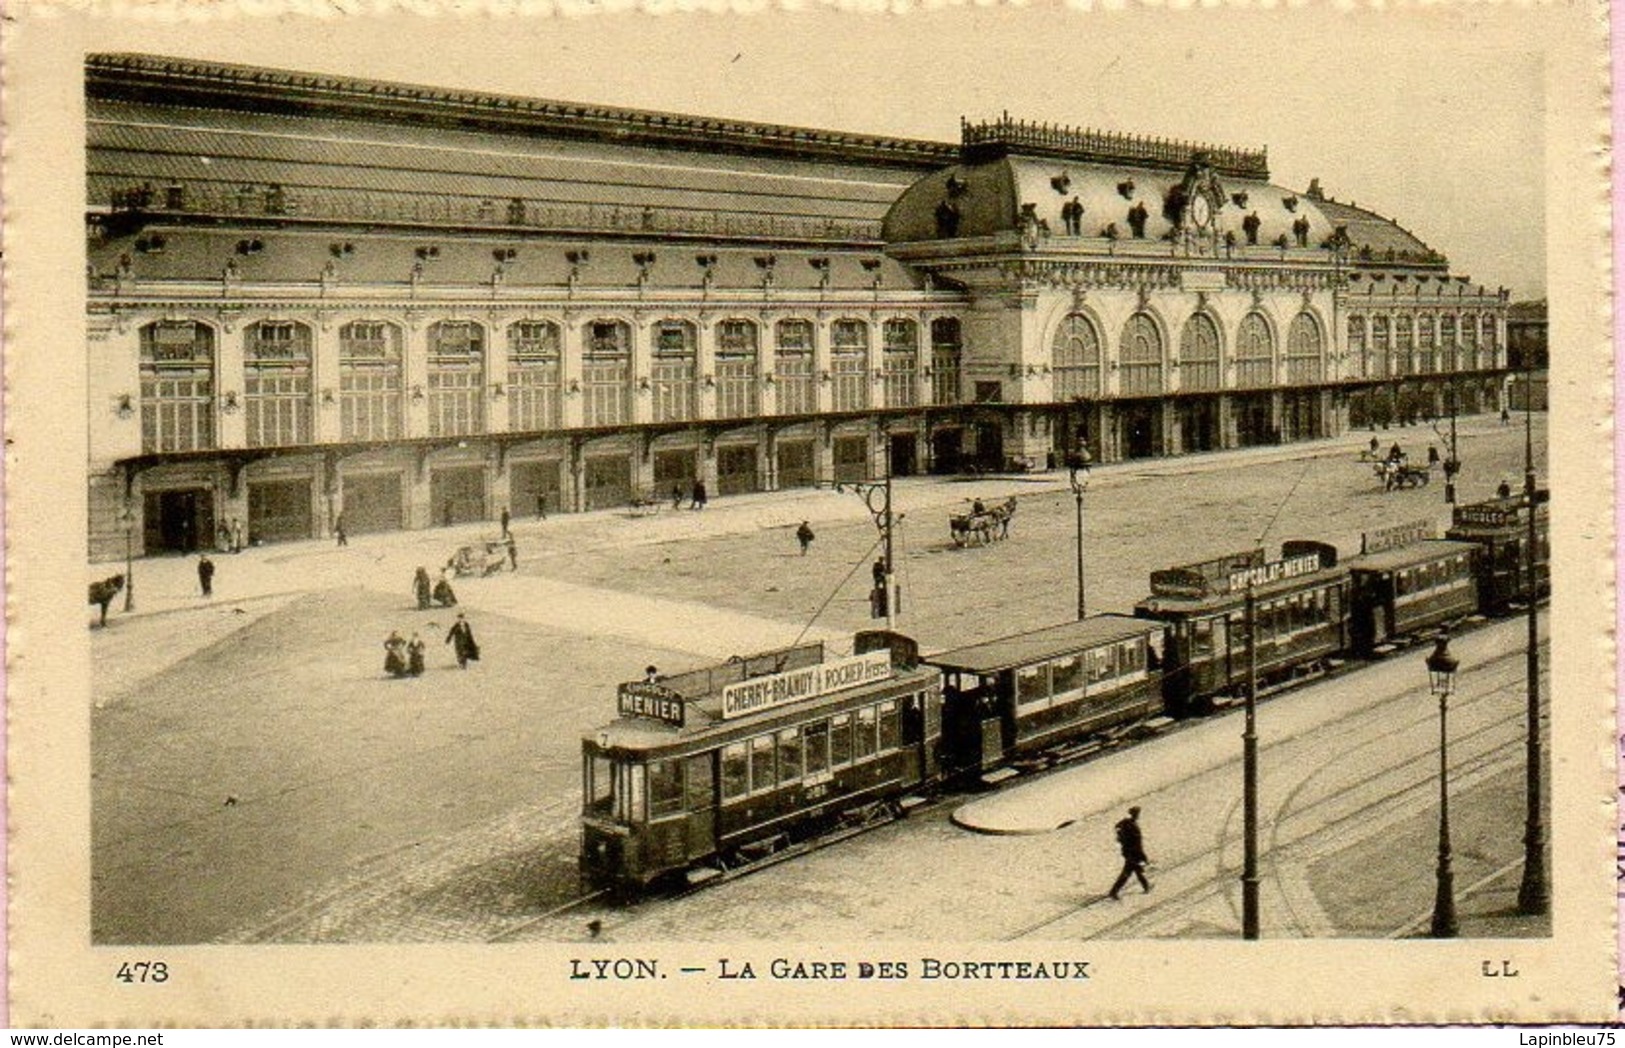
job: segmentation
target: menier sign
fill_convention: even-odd
[[[1154,596],[1181,597],[1205,597],[1220,589],[1220,584],[1234,573],[1264,565],[1266,556],[1262,547],[1175,568],[1154,571],[1151,576],[1151,591]]]
[[[1316,552],[1291,557],[1231,573],[1227,579],[1230,592],[1242,590],[1250,585],[1255,586],[1316,572],[1321,569],[1321,555]]]
[[[685,722],[685,708],[682,696],[672,689],[656,683],[639,681],[620,684],[617,689],[618,711],[622,716],[652,718],[679,728],[683,727]]]
[[[722,718],[727,719],[755,713],[775,707],[889,678],[892,672],[890,651],[882,650],[830,661],[727,685],[722,691]]]

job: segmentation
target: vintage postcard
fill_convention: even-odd
[[[1604,5],[1240,6],[692,6],[33,3],[8,17],[5,104],[10,1021],[16,1025],[1087,1025],[1607,1021],[1617,1011],[1613,569],[1606,18]]]

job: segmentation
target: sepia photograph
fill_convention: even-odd
[[[51,952],[110,997],[14,974],[25,1021],[430,1022],[1071,1024],[1610,1019],[1614,1013],[1612,600],[1603,56],[1597,12],[1441,8],[1398,11],[943,8],[888,15],[827,9],[575,17],[233,14],[181,22],[98,13],[25,20],[39,52],[12,75],[60,164],[10,199],[55,286],[23,317],[9,384],[41,394],[10,428],[52,456],[8,488],[13,551],[44,549],[13,589],[13,658],[55,649],[12,677],[13,783],[13,826],[53,824],[61,854],[14,852],[14,933],[65,919]],[[448,950],[460,979],[419,994],[389,973],[421,949]],[[1232,958],[1173,997],[1151,983]],[[55,625],[32,632],[33,592]]]

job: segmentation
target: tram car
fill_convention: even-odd
[[[1351,576],[1350,642],[1354,655],[1369,657],[1396,640],[1423,636],[1480,612],[1475,564],[1482,552],[1477,543],[1435,538],[1433,525],[1421,521],[1362,535],[1362,553],[1345,561]]]
[[[1522,603],[1528,599],[1527,552],[1529,533],[1526,500],[1521,493],[1509,498],[1501,498],[1455,507],[1446,538],[1476,543],[1480,549],[1475,565],[1481,607],[1487,615],[1497,616],[1508,614],[1514,602]],[[1550,556],[1548,492],[1540,489],[1536,495],[1535,580],[1536,600],[1550,595]]]
[[[1162,671],[1163,695],[1168,712],[1177,718],[1211,712],[1216,698],[1241,696],[1248,675],[1245,608],[1249,591],[1253,597],[1256,634],[1254,657],[1258,684],[1263,686],[1323,663],[1348,648],[1349,570],[1339,564],[1337,547],[1319,541],[1294,540],[1283,543],[1279,559],[1269,561],[1263,548],[1151,573],[1150,595],[1135,606],[1135,616],[1165,623],[1168,629]]]
[[[943,774],[954,778],[972,777],[1028,755],[1111,728],[1157,716],[1163,712],[1160,665],[1164,628],[1159,624],[1118,614],[1105,614],[965,647],[929,656],[926,661],[942,673]]]
[[[853,656],[830,656],[821,643],[799,646],[670,677],[622,684],[618,689],[619,719],[583,737],[582,873],[592,881],[634,891],[700,866],[720,870],[828,830],[853,813],[892,802],[923,782],[936,779],[941,679],[934,668],[920,665],[911,643],[895,634],[859,634]]]

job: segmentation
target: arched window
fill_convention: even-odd
[[[1203,313],[1195,313],[1187,320],[1181,333],[1179,354],[1181,389],[1194,391],[1217,390],[1221,384],[1219,331],[1212,318]]]
[[[1156,394],[1162,392],[1163,343],[1159,330],[1150,316],[1144,313],[1136,313],[1125,323],[1120,341],[1119,352],[1121,376],[1121,393],[1125,396]]]
[[[442,321],[431,325],[428,335],[429,436],[451,436],[481,433],[484,428],[484,329],[473,321]]]
[[[1287,370],[1287,382],[1294,385],[1319,383],[1323,378],[1323,340],[1320,326],[1314,317],[1307,312],[1299,312],[1289,326],[1285,358]]]
[[[1458,369],[1458,354],[1456,318],[1453,314],[1445,314],[1440,317],[1439,328],[1440,354],[1440,370],[1449,372]]]
[[[1084,314],[1070,313],[1064,317],[1052,341],[1051,354],[1054,396],[1057,401],[1067,402],[1077,398],[1095,398],[1101,395],[1101,340],[1094,324]]]
[[[1273,334],[1265,318],[1257,312],[1251,312],[1244,316],[1237,330],[1236,361],[1236,383],[1238,388],[1264,388],[1274,385],[1274,353]]]
[[[751,417],[759,413],[758,380],[759,354],[757,325],[749,320],[728,320],[720,323],[717,328],[716,371],[716,413],[719,418],[736,418]]]
[[[341,438],[346,441],[397,440],[402,434],[402,362],[400,329],[382,321],[353,321],[341,327],[339,335],[341,411]]]
[[[1394,326],[1395,338],[1394,374],[1403,376],[1415,373],[1413,334],[1413,318],[1408,314],[1402,314],[1395,318]]]
[[[1372,317],[1371,323],[1372,349],[1371,353],[1372,367],[1369,373],[1372,377],[1386,378],[1391,376],[1390,352],[1391,348],[1389,317],[1382,315]]]
[[[590,427],[620,425],[630,421],[628,406],[631,358],[631,332],[628,325],[620,321],[594,321],[587,326],[583,362],[583,424]]]
[[[1481,316],[1481,347],[1490,354],[1490,366],[1494,366],[1494,351],[1498,348],[1497,327],[1497,319],[1493,314],[1487,313]]]
[[[1460,367],[1464,370],[1475,370],[1478,366],[1478,342],[1479,326],[1477,313],[1468,313],[1462,317],[1460,332],[1462,350]]]
[[[778,412],[782,414],[811,414],[817,407],[813,370],[815,329],[811,321],[800,319],[779,320],[775,330],[775,349],[774,366]]]
[[[248,326],[244,333],[244,354],[247,445],[251,447],[271,447],[311,443],[312,438],[312,375],[311,366],[312,336],[309,326],[291,321],[266,320]]]
[[[1418,317],[1417,325],[1418,347],[1418,372],[1423,373],[1434,372],[1437,368],[1435,333],[1435,320],[1431,314],[1424,314]]]
[[[1348,320],[1347,335],[1347,349],[1353,365],[1354,377],[1366,377],[1370,372],[1366,343],[1366,325],[1364,316],[1350,316]]]
[[[933,320],[931,327],[932,349],[932,403],[939,405],[957,404],[960,399],[960,373],[962,350],[961,322],[956,318],[944,317]]]
[[[656,422],[686,421],[697,417],[695,406],[697,341],[694,325],[682,320],[664,320],[655,324],[653,331],[654,340],[651,365],[651,385],[653,396],[652,420]]]
[[[831,369],[833,384],[833,410],[838,412],[866,410],[870,403],[870,381],[868,371],[868,356],[869,334],[867,322],[855,319],[836,320],[832,326]]]
[[[142,448],[145,453],[199,450],[214,447],[213,400],[214,333],[208,326],[192,321],[162,321],[142,327],[140,334],[140,353]]]
[[[890,408],[903,408],[916,406],[918,402],[919,337],[917,324],[913,319],[896,318],[885,321],[883,328],[883,356],[884,406]]]
[[[510,432],[532,432],[557,428],[561,423],[561,335],[559,325],[545,320],[521,320],[508,327],[508,407]]]

